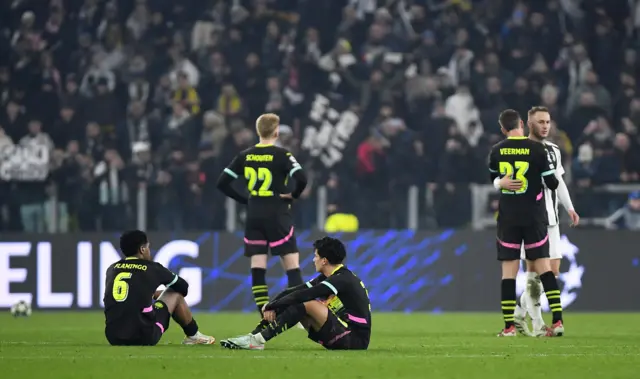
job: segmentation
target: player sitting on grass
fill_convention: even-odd
[[[263,350],[266,342],[294,326],[299,322],[308,330],[308,337],[328,349],[353,350],[363,350],[368,348],[371,330],[371,308],[367,291],[362,281],[352,272],[342,264],[346,256],[346,251],[342,242],[335,238],[325,237],[314,242],[315,253],[313,261],[316,271],[321,274],[309,282],[284,291],[264,306],[264,320],[249,334],[221,341],[223,347],[231,349]],[[321,301],[315,299],[326,299]]]
[[[160,264],[151,260],[148,238],[144,232],[137,230],[124,233],[120,238],[120,248],[126,258],[111,265],[106,271],[106,284],[104,298],[106,323],[105,334],[110,345],[156,345],[164,332],[168,329],[171,316],[181,326],[186,336],[182,343],[188,345],[215,343],[215,338],[203,334],[198,331],[198,326],[185,300],[188,290],[187,282]],[[156,289],[162,284],[168,288],[158,295]],[[153,301],[154,296],[158,299]]]

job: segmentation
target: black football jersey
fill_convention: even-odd
[[[152,296],[160,285],[171,286],[179,281],[184,282],[178,276],[160,264],[155,262],[131,257],[119,261],[111,265],[107,270],[104,300],[106,323],[107,329],[112,328],[116,329],[124,336],[130,335],[126,330],[139,328],[149,323],[153,324]]]
[[[499,202],[498,222],[507,222],[511,224],[524,226],[539,223],[548,224],[548,219],[544,194],[543,177],[555,174],[555,165],[543,144],[524,137],[510,137],[493,146],[489,156],[489,169],[492,175],[509,176],[522,182],[522,187],[517,191],[502,190]]]
[[[272,205],[289,207],[289,203],[282,200],[278,195],[292,192],[287,187],[288,180],[294,173],[302,168],[293,155],[286,149],[272,145],[258,144],[237,155],[228,167],[223,171],[234,178],[242,177],[246,178],[247,188],[250,195],[249,200],[249,209],[258,205]]]

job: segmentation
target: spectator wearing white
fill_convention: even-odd
[[[476,146],[480,137],[483,133],[484,129],[480,120],[480,113],[474,103],[474,100],[470,92],[468,84],[462,81],[459,85],[455,93],[446,100],[445,107],[445,112],[446,116],[453,119],[457,123],[459,130],[467,139],[471,146]]]
[[[87,97],[93,97],[95,94],[95,87],[99,80],[100,79],[105,79],[110,93],[114,91],[116,84],[116,78],[114,73],[103,65],[103,60],[106,55],[102,52],[98,52],[92,58],[92,63],[82,80],[80,87],[80,92]]]
[[[39,119],[31,119],[28,126],[29,134],[21,139],[19,144],[21,148],[21,161],[12,165],[12,172],[15,176],[20,199],[20,212],[24,231],[32,233],[41,233],[45,231],[45,222],[46,180],[48,176],[50,157],[53,147],[53,142],[47,134],[42,132],[42,125]]]
[[[150,13],[145,1],[146,0],[137,0],[136,5],[134,10],[127,20],[126,25],[127,28],[135,40],[140,40],[148,28],[150,21]]]
[[[176,48],[174,47],[170,53],[172,58],[174,62],[173,67],[169,74],[169,78],[171,82],[173,89],[177,89],[179,82],[178,77],[181,72],[185,74],[189,82],[192,87],[197,88],[200,80],[200,73],[197,67]]]

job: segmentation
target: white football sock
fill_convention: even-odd
[[[265,345],[266,341],[262,335],[261,333],[258,333],[252,336],[260,343]]]
[[[527,282],[525,291],[523,294],[526,299],[525,303],[526,305],[525,309],[531,318],[534,330],[539,330],[544,324],[540,302],[540,297],[543,291],[541,291],[541,284],[536,273],[531,272],[527,272]]]
[[[526,298],[524,293],[523,293],[520,298],[520,302],[519,306],[517,303],[514,313],[514,316],[517,317],[525,318],[527,314],[526,307]]]

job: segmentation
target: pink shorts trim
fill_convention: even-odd
[[[535,243],[523,245],[525,250],[532,249],[539,247],[543,245],[548,241],[549,237],[549,235],[547,234],[544,239],[540,241]]]
[[[288,235],[281,239],[277,241],[268,243],[270,244],[268,245],[273,248],[281,245],[285,243],[292,238],[292,237],[294,233],[294,227],[292,226]]]
[[[354,322],[362,324],[367,324],[367,322],[365,318],[362,318],[354,316],[350,314],[347,314],[348,319]]]
[[[155,325],[159,327],[161,331],[162,334],[164,334],[165,330],[162,324],[158,322],[156,322]]]
[[[503,246],[507,248],[515,249],[520,250],[521,246],[521,244],[509,243],[503,241],[499,239],[497,239],[498,243]]]
[[[265,240],[248,240],[245,236],[244,240],[245,244],[250,245],[261,245],[265,246],[269,243]]]

